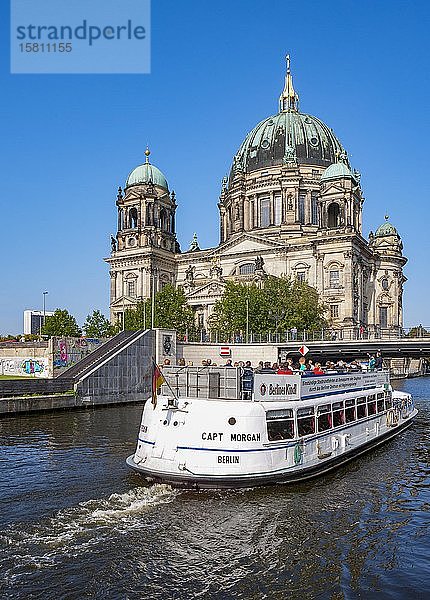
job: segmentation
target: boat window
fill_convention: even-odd
[[[292,409],[281,409],[279,410],[268,410],[266,414],[268,439],[270,441],[289,439],[294,438],[294,417]]]
[[[324,413],[332,411],[331,410],[331,406],[329,405],[319,405],[317,409],[317,413],[320,414]]]
[[[287,419],[281,420],[278,419],[274,420],[267,420],[267,428],[268,440],[271,441],[290,439],[294,438],[294,419]]]
[[[315,433],[315,426],[314,407],[304,407],[297,410],[297,420],[298,436],[302,437],[308,435]]]
[[[355,405],[355,399],[352,398],[350,399],[345,400],[345,422],[348,423],[355,421],[356,416]]]
[[[356,414],[358,419],[364,418],[366,415],[366,397],[361,397],[357,398],[357,412]]]
[[[345,422],[345,413],[343,407],[343,402],[337,402],[332,404],[333,412],[333,427],[336,427],[344,424]]]
[[[383,393],[382,395],[382,399],[378,399],[377,402],[377,412],[379,413],[384,411],[384,406]],[[379,398],[379,393],[378,396]]]
[[[332,417],[330,412],[326,413],[319,414],[317,419],[318,427],[318,431],[320,432],[329,430],[332,426]]]
[[[377,410],[376,405],[375,395],[372,395],[368,397],[368,406],[367,411],[368,409],[368,415],[371,415],[376,414]]]
[[[384,393],[382,392],[377,394],[377,399],[380,400],[378,399],[383,399],[384,397]]]
[[[388,409],[392,407],[392,397],[391,392],[387,392],[385,398],[385,409]]]

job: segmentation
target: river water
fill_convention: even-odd
[[[412,392],[420,412],[413,426],[396,439],[328,476],[304,484],[239,491],[207,492],[178,491],[164,485],[148,485],[125,467],[124,459],[133,452],[142,409],[136,405],[4,418],[0,421],[0,599],[196,599],[373,598],[430,598],[430,469],[429,465],[430,377],[395,383],[397,388]]]

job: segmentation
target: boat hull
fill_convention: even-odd
[[[189,472],[183,473],[162,472],[149,469],[134,462],[134,455],[129,456],[126,461],[127,465],[150,481],[166,483],[176,487],[182,487],[196,489],[218,489],[247,488],[278,484],[289,484],[308,480],[325,474],[372,450],[395,437],[410,426],[417,411],[415,410],[408,419],[402,421],[394,427],[388,429],[375,438],[333,457],[322,459],[320,464],[315,464],[295,470],[288,469],[256,475],[237,474],[227,475],[200,475]]]

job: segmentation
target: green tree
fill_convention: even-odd
[[[195,331],[194,313],[192,309],[187,303],[186,297],[182,289],[177,289],[169,283],[160,291],[155,294],[155,302],[154,326],[163,328],[174,329],[183,336],[187,330],[190,334]],[[125,329],[130,330],[134,330],[146,328],[150,328],[152,323],[152,304],[150,299],[138,303],[135,309],[127,309],[125,312]]]
[[[293,327],[300,329],[312,330],[324,326],[324,307],[320,302],[317,291],[306,283],[285,277],[279,278],[268,276],[260,287],[254,283],[250,285],[238,283],[228,282],[222,298],[216,303],[210,321],[211,330],[230,335],[245,333],[248,314],[248,331],[256,334],[264,334],[284,331]]]
[[[43,327],[42,328],[42,334],[50,336],[59,336],[78,337],[81,335],[81,331],[74,317],[65,309],[56,309],[52,316],[47,316]]]
[[[113,335],[118,332],[118,326],[112,325],[108,319],[98,310],[94,310],[92,314],[87,316],[86,320],[83,326],[83,330],[86,336],[95,338],[102,337],[109,337]]]

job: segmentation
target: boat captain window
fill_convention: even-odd
[[[272,441],[290,439],[294,439],[294,421],[292,409],[285,409],[281,410],[266,411],[268,441]]]
[[[345,414],[343,404],[343,402],[335,402],[337,403],[333,403],[332,407],[333,413],[333,427],[337,427],[343,425],[345,422]]]
[[[298,408],[297,413],[297,422],[298,436],[301,437],[315,433],[315,426],[314,407],[304,407],[302,408]]]
[[[360,419],[366,417],[366,397],[361,397],[357,398],[357,419]]]
[[[353,398],[345,400],[345,422],[348,423],[355,421],[355,414],[356,416],[355,409],[355,400],[356,399]]]
[[[332,428],[332,424],[331,405],[320,405],[317,409],[317,414],[318,432],[326,431]]]

